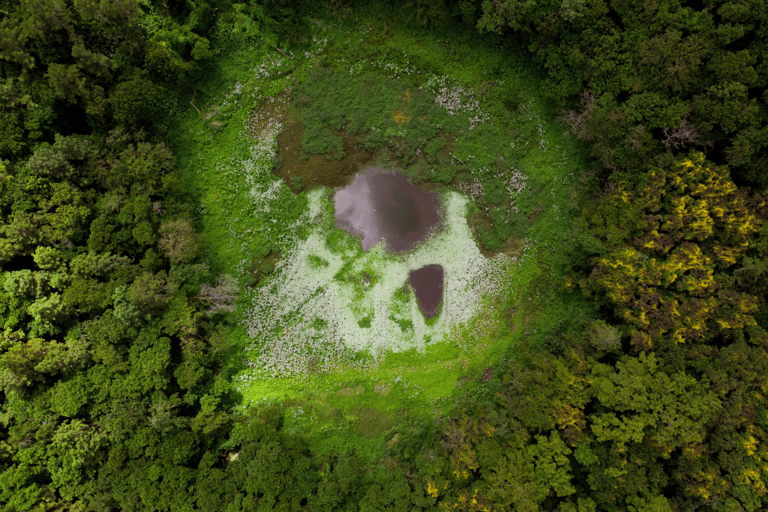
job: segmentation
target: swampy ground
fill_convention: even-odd
[[[575,229],[573,213],[585,185],[572,179],[585,164],[576,141],[555,118],[551,108],[537,94],[540,81],[522,57],[482,44],[468,27],[465,33],[413,30],[398,25],[384,14],[372,12],[352,18],[316,19],[312,40],[300,51],[265,49],[224,34],[216,44],[218,58],[196,84],[194,99],[172,124],[171,134],[188,189],[198,204],[197,220],[206,240],[206,260],[215,272],[236,276],[241,290],[237,311],[224,318],[232,350],[222,375],[239,383],[243,405],[281,400],[287,408],[286,427],[306,434],[321,448],[336,449],[353,446],[362,453],[375,451],[380,436],[404,416],[436,415],[449,411],[457,394],[474,392],[476,383],[489,379],[501,359],[514,356],[514,348],[522,339],[545,346],[577,308],[589,308],[564,290],[562,270]],[[372,165],[399,170],[424,191],[461,193],[470,203],[465,216],[480,252],[488,260],[503,253],[506,264],[495,295],[487,297],[473,318],[417,349],[374,355],[364,350],[321,366],[310,362],[297,372],[266,372],[258,367],[269,340],[252,338],[253,309],[261,291],[281,273],[280,261],[315,229],[312,217],[329,213],[326,206],[312,206],[312,197],[328,198],[335,188],[349,184],[355,174]],[[351,248],[360,240],[328,225],[325,242]],[[284,335],[279,325],[270,335]]]

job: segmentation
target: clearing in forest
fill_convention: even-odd
[[[531,312],[525,308],[535,281],[555,282],[560,277],[541,249],[558,247],[571,226],[577,160],[575,139],[568,139],[535,93],[537,84],[509,54],[473,42],[471,34],[447,37],[394,29],[377,22],[358,19],[344,22],[316,20],[310,49],[300,52],[261,50],[238,41],[223,40],[217,65],[198,84],[196,105],[206,106],[180,113],[173,136],[188,185],[199,201],[199,219],[208,244],[208,260],[216,273],[235,277],[240,289],[236,312],[227,317],[234,349],[227,375],[236,380],[247,404],[287,398],[294,407],[292,426],[327,418],[343,432],[374,437],[388,428],[394,411],[440,411],[453,391],[472,378],[492,375],[492,367],[531,323]],[[365,172],[397,173],[420,194],[434,198],[440,221],[404,250],[388,250],[383,230],[368,237],[361,226],[376,211],[378,226],[400,222],[394,217],[425,215],[425,207],[403,192],[405,185],[381,189],[368,207],[354,194],[371,194],[374,187]],[[428,314],[413,287],[418,275],[441,280],[440,299]],[[562,306],[554,303],[539,318],[556,315]],[[341,209],[353,211],[345,223]],[[416,228],[399,228],[404,236]]]

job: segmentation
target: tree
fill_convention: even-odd
[[[48,68],[47,76],[52,87],[57,97],[64,99],[70,103],[75,103],[78,98],[86,94],[86,78],[80,72],[77,66],[73,65],[67,66],[55,63],[51,63]]]
[[[235,278],[229,274],[219,275],[217,282],[217,286],[213,287],[207,283],[203,283],[200,288],[198,298],[209,305],[208,314],[212,314],[220,312],[231,312],[235,311],[235,303],[239,289]]]
[[[47,376],[74,371],[87,362],[90,356],[87,350],[88,344],[87,339],[70,336],[65,343],[61,343],[40,338],[31,338],[25,342],[18,340],[9,343],[5,341],[4,353],[0,357],[0,385],[4,391],[17,390],[45,382]]]
[[[171,299],[177,285],[169,279],[165,271],[161,271],[156,274],[151,274],[145,271],[133,281],[126,291],[125,297],[132,304],[137,307],[140,312],[144,314],[160,314],[163,308]]]
[[[538,484],[549,492],[551,489],[559,497],[569,496],[575,493],[576,489],[569,481],[573,478],[570,474],[571,465],[568,456],[573,452],[565,444],[556,431],[552,432],[549,438],[542,436],[536,436],[536,444],[529,446],[527,450],[535,462],[535,473]]]
[[[52,478],[52,485],[59,490],[65,500],[71,500],[77,496],[77,489],[82,480],[93,478],[96,472],[96,462],[107,438],[101,432],[77,419],[61,424],[52,437],[52,441],[47,450],[47,468]]]
[[[705,426],[709,420],[723,405],[713,392],[706,392],[706,383],[700,383],[694,378],[684,373],[669,375],[658,369],[655,355],[642,353],[638,358],[626,357],[613,368],[602,364],[595,364],[592,370],[594,378],[593,388],[597,399],[609,412],[591,415],[591,429],[597,441],[610,441],[620,445],[632,442],[642,442],[647,439],[655,445],[665,457],[679,447],[700,444],[704,440],[706,432]]]
[[[595,266],[590,276],[582,281],[582,288],[588,292],[600,292],[615,309],[617,316],[632,327],[632,341],[639,350],[645,350],[660,343],[708,340],[715,334],[756,324],[753,315],[757,308],[757,298],[734,288],[731,277],[735,265],[741,262],[760,229],[764,202],[759,196],[751,198],[738,191],[729,178],[725,168],[713,166],[705,161],[703,155],[695,154],[693,158],[682,159],[668,168],[656,168],[651,171],[646,182],[633,193],[622,189],[604,199],[591,213],[590,225],[610,247],[607,253],[593,258]]]
[[[226,469],[227,487],[241,495],[243,501],[257,501],[261,506],[274,507],[279,503],[282,507],[299,507],[302,499],[307,499],[315,490],[318,478],[317,471],[312,471],[307,446],[303,440],[280,430],[282,422],[282,412],[277,405],[255,414],[233,429],[227,445],[234,446],[242,443],[237,460],[229,464]]]
[[[164,222],[161,226],[159,231],[161,236],[157,246],[169,260],[174,264],[185,263],[189,263],[194,260],[202,246],[202,236],[196,233],[190,221],[183,218],[172,221]],[[221,292],[226,294],[231,292],[231,280],[227,277],[222,276],[217,289]],[[213,292],[213,288],[210,289],[206,288],[204,293]],[[212,297],[204,299],[210,302],[214,295],[210,295]],[[215,300],[220,302],[221,298]],[[228,300],[224,298],[224,303]]]
[[[137,129],[149,125],[161,110],[161,100],[166,93],[162,87],[157,85],[148,79],[139,75],[135,75],[129,79],[118,84],[109,93],[106,100],[111,110],[112,116],[116,124],[128,129]]]
[[[494,510],[514,509],[523,512],[532,512],[538,510],[541,503],[547,495],[547,487],[537,480],[536,466],[530,452],[526,450],[519,444],[507,447],[498,459],[484,471],[484,483],[482,491],[482,496],[495,506]],[[458,501],[463,502],[465,510],[477,497],[459,494]]]

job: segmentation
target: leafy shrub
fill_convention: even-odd
[[[429,166],[423,173],[423,179],[426,181],[441,182],[448,185],[453,179],[460,169],[447,159],[441,159],[438,164]]]
[[[445,147],[447,143],[446,139],[443,137],[437,137],[429,142],[424,148],[424,153],[427,157],[427,161],[432,161],[439,151]]]
[[[189,220],[185,219],[178,219],[173,221],[167,222],[161,225],[160,230],[160,239],[157,246],[172,263],[188,263],[194,260],[198,253],[202,245],[202,236],[196,233]]]
[[[500,240],[496,232],[492,229],[484,225],[477,226],[477,233],[480,240],[484,247],[489,251],[493,251],[497,250],[503,246],[504,242]]]
[[[497,204],[501,203],[507,194],[504,181],[500,178],[495,177],[491,178],[485,177],[487,178],[482,179],[482,186],[486,201],[490,203]]]
[[[387,145],[388,139],[383,132],[377,131],[370,131],[366,137],[362,139],[359,143],[361,147],[368,151],[374,151]]]
[[[333,144],[336,150],[335,158],[338,160],[342,160],[346,155],[343,144],[343,139],[340,135],[339,137],[334,137]]]
[[[334,135],[328,127],[307,126],[302,139],[302,147],[307,153],[314,154],[323,154],[328,153],[334,148]]]
[[[291,179],[291,183],[293,187],[297,192],[301,192],[304,189],[305,185],[305,180],[303,177],[299,176],[292,176]]]

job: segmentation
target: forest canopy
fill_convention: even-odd
[[[768,158],[768,8],[758,0],[628,2],[624,1],[424,0],[299,2],[287,0],[0,0],[0,502],[7,511],[469,510],[474,511],[752,511],[768,509]],[[220,63],[238,47],[254,48],[270,59],[307,53],[317,26],[360,26],[362,20],[385,39],[399,31],[434,31],[454,55],[469,41],[522,60],[540,79],[541,91],[564,129],[579,141],[586,164],[578,171],[577,218],[557,246],[531,249],[545,271],[524,293],[537,298],[523,310],[518,342],[492,366],[459,382],[444,415],[418,415],[400,411],[376,433],[374,452],[330,448],[287,426],[288,400],[246,407],[233,381],[229,315],[234,309],[236,284],[207,261],[200,210],[188,188],[168,129],[181,112],[201,113],[204,80],[216,81]],[[511,111],[523,112],[519,100],[490,75],[480,85]],[[558,318],[541,314],[554,294],[586,306],[557,311]],[[339,60],[320,58],[322,68],[347,75]],[[444,137],[429,146],[430,159],[448,143]],[[482,243],[503,245],[488,228]],[[272,272],[265,248],[259,273]],[[536,219],[531,214],[516,226],[521,232]],[[360,421],[379,415],[359,408]]]

